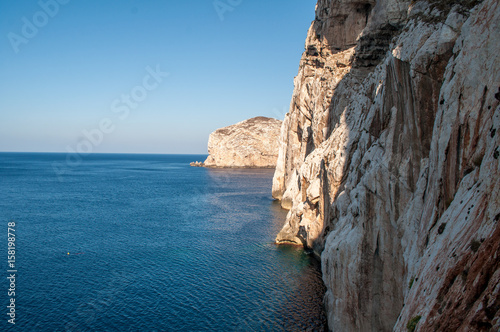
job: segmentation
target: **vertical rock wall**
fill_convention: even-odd
[[[321,255],[323,275],[327,290],[325,300],[330,328],[335,331],[403,331],[410,321],[418,322],[415,331],[434,331],[446,327],[452,330],[499,330],[500,288],[499,250],[500,232],[500,131],[500,32],[500,8],[497,0],[465,1],[458,5],[445,1],[337,1],[319,0],[316,9],[316,18],[309,31],[290,108],[282,127],[279,157],[273,184],[273,194],[289,212],[284,227],[277,237],[277,243],[293,242],[312,248]]]

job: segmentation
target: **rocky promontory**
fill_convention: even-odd
[[[198,164],[191,166],[220,167],[252,167],[275,168],[278,156],[280,132],[282,121],[276,119],[265,117],[255,117],[230,126],[218,129],[209,136],[208,147],[209,156],[202,165]]]

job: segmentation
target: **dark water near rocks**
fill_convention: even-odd
[[[65,165],[66,154],[34,154],[0,153],[0,200],[2,263],[0,297],[3,310],[0,330],[47,331],[323,331],[326,324],[322,301],[324,289],[318,264],[300,248],[273,245],[273,241],[285,218],[285,212],[270,197],[272,170],[221,170],[189,167],[189,161],[202,160],[204,156],[167,155],[90,155],[80,165]],[[16,326],[7,323],[8,288],[7,275],[7,222],[16,221]],[[60,162],[58,170],[65,173],[58,179],[53,168],[53,161]]]

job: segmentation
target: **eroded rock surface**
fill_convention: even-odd
[[[405,331],[410,321],[418,321],[415,331],[500,331],[500,131],[500,9],[498,0],[452,2],[448,1],[415,1],[381,0],[377,1],[319,0],[316,9],[316,18],[310,28],[295,85],[291,106],[282,126],[278,162],[273,182],[273,194],[289,211],[285,225],[275,241],[303,244],[321,255],[324,281],[327,287],[325,302],[330,328],[334,331]]]
[[[275,167],[277,162],[279,146],[279,138],[282,121],[276,119],[264,117],[255,117],[230,126],[218,129],[209,136],[208,149],[209,155],[203,164],[206,167]]]

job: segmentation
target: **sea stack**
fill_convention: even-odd
[[[279,140],[282,121],[271,118],[258,116],[238,123],[233,125],[218,129],[209,136],[208,147],[209,155],[203,164],[206,167],[247,167],[274,168],[277,162],[279,147]]]

